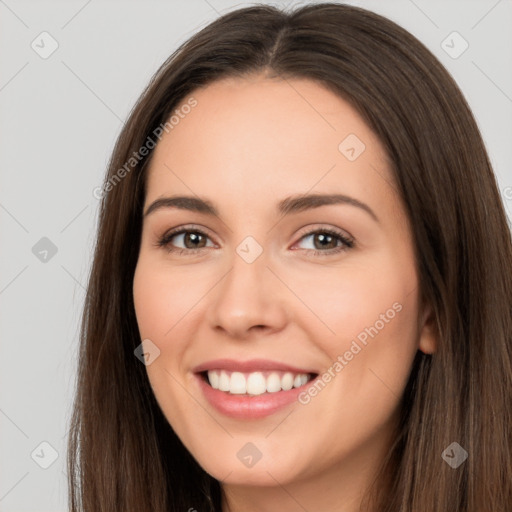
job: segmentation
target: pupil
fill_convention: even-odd
[[[328,245],[329,239],[332,239],[329,241],[332,241],[333,237],[331,235],[325,234],[318,235],[318,236],[321,242],[327,242]],[[325,248],[326,244],[321,244],[323,248],[324,246]]]
[[[198,242],[200,238],[202,236],[196,233],[189,233],[186,239],[192,240]],[[197,244],[193,244],[191,245],[196,245],[197,248]]]

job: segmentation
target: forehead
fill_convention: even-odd
[[[246,78],[230,78],[215,82],[193,92],[181,102],[184,106],[192,97],[196,102],[195,106],[179,116],[179,121],[164,135],[158,144],[149,170],[147,196],[148,201],[169,192],[183,192],[203,195],[220,196],[234,207],[237,200],[247,203],[259,198],[268,198],[308,192],[344,193],[365,198],[369,202],[379,200],[378,195],[383,192],[388,193],[393,179],[385,153],[377,137],[350,104],[317,82],[304,79],[267,79],[260,75]]]

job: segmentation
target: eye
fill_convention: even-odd
[[[159,247],[165,247],[167,251],[171,253],[184,254],[194,254],[199,252],[203,249],[214,246],[214,244],[208,245],[209,236],[201,229],[189,226],[175,229],[163,235],[158,241],[156,245]],[[335,254],[349,249],[354,246],[354,241],[342,233],[332,229],[323,228],[307,232],[301,237],[299,242],[311,238],[314,246],[304,250],[313,251],[313,255],[323,256]],[[184,244],[184,247],[175,247],[177,243]]]
[[[191,227],[182,227],[165,234],[157,241],[157,246],[166,248],[170,252],[181,254],[187,253],[189,254],[198,252],[205,248],[205,243],[209,238],[207,234],[200,229]],[[174,243],[182,243],[186,246],[184,248],[174,247]],[[174,238],[176,241],[172,242]]]
[[[318,229],[307,233],[301,237],[300,241],[311,239],[313,247],[305,249],[313,251],[313,254],[322,256],[335,254],[349,249],[354,246],[354,241],[342,233],[332,229],[327,229]]]

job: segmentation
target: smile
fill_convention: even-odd
[[[269,416],[286,407],[298,403],[298,396],[303,388],[311,383],[319,375],[317,371],[309,368],[300,368],[274,361],[260,359],[247,361],[236,361],[229,359],[217,359],[200,365],[192,369],[197,384],[201,392],[211,406],[223,415],[242,420],[253,420]]]
[[[266,393],[275,393],[281,391],[286,391],[303,386],[312,378],[312,374],[286,372],[282,371],[259,371],[247,373],[234,371],[232,372],[224,370],[209,370],[206,374],[208,382],[212,388],[232,394],[245,394],[256,396]]]

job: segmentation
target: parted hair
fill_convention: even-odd
[[[366,497],[365,506],[384,512],[511,512],[512,506],[512,247],[510,226],[483,140],[466,100],[451,75],[419,40],[391,20],[362,8],[336,3],[307,4],[288,11],[268,5],[253,5],[228,12],[201,29],[173,53],[156,72],[131,111],[115,145],[105,177],[105,185],[185,99],[196,90],[222,78],[247,76],[262,72],[275,79],[313,79],[351,104],[378,137],[384,148],[411,225],[422,299],[432,306],[438,340],[435,354],[417,353],[400,403],[401,417],[394,441]],[[94,253],[82,318],[75,394],[68,441],[69,508],[71,512],[163,512],[176,511],[221,512],[221,484],[201,468],[175,434],[156,402],[143,364],[133,354],[141,341],[135,315],[132,286],[140,244],[148,164],[154,151],[150,151],[121,180],[102,195]],[[457,468],[450,467],[440,455],[454,441],[468,451],[468,458]]]

